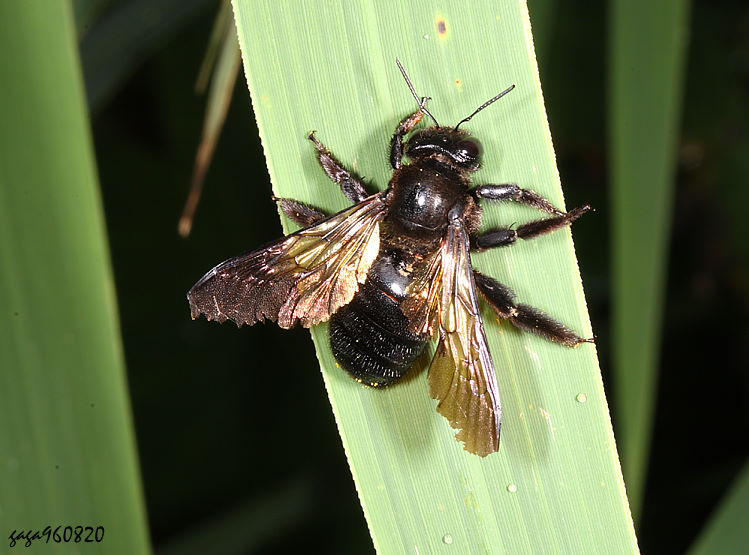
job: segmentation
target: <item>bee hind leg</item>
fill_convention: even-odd
[[[552,318],[539,309],[527,305],[515,303],[515,295],[511,289],[493,279],[474,270],[474,277],[476,285],[484,298],[501,319],[505,319],[518,328],[538,335],[548,340],[570,347],[574,347],[583,342],[594,343],[593,339],[586,339],[582,338],[564,324]]]

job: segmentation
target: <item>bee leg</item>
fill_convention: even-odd
[[[298,224],[304,227],[308,227],[328,217],[328,214],[310,206],[292,199],[273,197],[273,200],[278,203],[282,211],[291,219]]]
[[[339,185],[345,196],[354,203],[359,203],[369,196],[361,180],[345,168],[321,142],[314,136],[314,132],[311,132],[308,137],[314,144],[317,151],[317,157],[321,166],[330,179]]]
[[[402,163],[403,149],[403,138],[422,120],[424,113],[420,110],[403,119],[397,127],[391,140],[390,159],[391,166],[395,169],[399,169]],[[422,99],[423,103],[427,99]]]
[[[527,205],[542,211],[559,216],[566,214],[554,206],[550,201],[530,190],[523,189],[512,183],[507,184],[489,184],[476,186],[473,190],[475,197],[479,199],[483,199],[501,201],[512,201]]]
[[[474,278],[477,286],[484,298],[500,318],[508,320],[511,324],[518,328],[538,335],[548,340],[570,347],[574,347],[583,342],[594,343],[593,339],[583,339],[562,323],[550,317],[541,310],[527,305],[515,303],[515,295],[511,289],[493,279],[474,270]]]
[[[474,248],[483,249],[506,246],[515,243],[518,238],[525,239],[531,239],[544,234],[549,233],[561,228],[569,225],[584,214],[590,210],[590,206],[586,205],[558,216],[532,221],[521,225],[516,229],[500,229],[488,232],[478,236],[473,242]]]

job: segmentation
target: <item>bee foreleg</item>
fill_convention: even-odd
[[[422,120],[424,113],[420,110],[403,119],[397,127],[391,140],[390,162],[393,169],[400,169],[403,155],[403,138]],[[422,99],[423,103],[426,99]]]
[[[354,203],[359,203],[369,196],[361,180],[351,172],[345,168],[325,146],[314,136],[314,132],[311,132],[308,137],[314,144],[317,151],[317,157],[321,166],[330,179],[339,185],[345,196]]]
[[[550,317],[541,310],[527,305],[515,303],[515,295],[511,289],[493,279],[474,270],[474,277],[476,285],[484,298],[501,319],[505,319],[518,328],[538,335],[546,339],[572,348],[582,342],[593,342],[593,339],[583,339],[562,323]]]

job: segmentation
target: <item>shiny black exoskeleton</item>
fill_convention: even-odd
[[[533,192],[511,184],[471,186],[471,174],[480,167],[481,144],[464,130],[436,125],[419,131],[405,139],[427,112],[422,105],[420,110],[402,120],[391,141],[390,161],[394,171],[385,195],[387,214],[381,225],[380,252],[352,301],[332,315],[330,322],[330,340],[333,353],[340,365],[359,381],[374,386],[386,386],[401,379],[425,348],[430,336],[413,333],[401,308],[416,267],[440,247],[450,220],[461,219],[468,230],[474,248],[488,248],[513,244],[518,237],[528,239],[568,225],[588,210],[588,206],[566,213],[558,210],[550,202]],[[498,314],[517,326],[563,344],[573,346],[584,340],[562,324],[531,307],[515,304],[513,291],[488,277],[475,273],[477,286]],[[479,198],[520,202],[554,215],[511,229],[500,229],[478,235],[481,214]],[[318,158],[327,175],[338,184],[349,199],[357,204],[368,196],[361,181],[346,170],[313,135],[309,134],[318,151]],[[308,226],[327,217],[323,213],[290,199],[281,199],[281,206],[285,213],[302,225]],[[404,155],[411,163],[403,163]]]
[[[471,172],[478,168],[480,145],[463,131],[447,128],[428,128],[414,135],[405,146],[405,155],[411,159],[411,164],[401,165],[397,159],[387,195],[388,214],[381,225],[381,242],[379,256],[369,271],[367,279],[350,304],[339,310],[330,320],[330,337],[333,354],[342,366],[357,379],[370,385],[389,385],[403,376],[422,352],[430,338],[409,332],[408,321],[401,308],[414,268],[426,257],[438,249],[450,219],[457,218],[468,220],[469,228],[476,232],[481,211],[469,191]]]

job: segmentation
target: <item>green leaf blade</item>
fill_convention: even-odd
[[[9,535],[13,530],[42,530],[47,526],[104,526],[103,545],[113,552],[148,552],[149,547],[130,416],[113,286],[71,14],[64,4],[9,2],[0,7],[0,34],[3,38],[0,71],[7,79],[0,91],[0,102],[7,107],[0,130],[0,391],[0,492],[4,528]]]
[[[466,453],[454,438],[454,431],[436,411],[423,374],[387,390],[371,390],[351,380],[330,355],[326,325],[312,330],[328,393],[376,549],[383,552],[432,552],[449,547],[463,551],[634,553],[637,549],[594,348],[591,344],[570,350],[513,329],[485,310],[483,314],[505,410],[500,452],[483,459]],[[386,149],[396,123],[416,106],[393,61],[400,58],[420,94],[431,95],[430,108],[442,125],[454,124],[511,83],[518,88],[465,126],[485,145],[484,166],[476,176],[477,183],[517,182],[564,206],[540,89],[525,5],[521,2],[471,3],[471,11],[421,2],[389,6],[303,3],[288,11],[272,3],[234,1],[234,7],[246,73],[276,195],[295,198],[334,212],[346,206],[345,198],[323,177],[306,136],[310,130],[343,161],[382,190],[391,176]],[[474,266],[514,288],[520,301],[543,308],[587,337],[591,332],[569,230],[511,248],[474,255]],[[484,214],[484,228],[537,219],[539,215],[526,207],[488,205]],[[438,22],[445,22],[446,33],[441,36]]]
[[[618,432],[622,449],[623,465],[634,515],[639,513],[644,491],[651,438],[659,352],[659,341],[665,285],[673,190],[675,174],[689,7],[687,0],[671,0],[654,6],[645,2],[614,1],[611,16],[610,124],[612,199],[612,346],[618,409]]]

